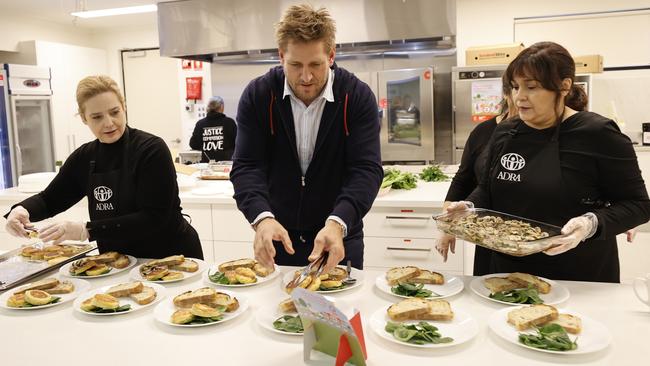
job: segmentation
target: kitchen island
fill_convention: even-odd
[[[183,329],[162,324],[154,319],[152,306],[130,314],[102,317],[85,315],[75,311],[71,302],[47,309],[21,311],[0,309],[0,327],[2,334],[2,361],[8,365],[58,365],[91,364],[95,366],[134,365],[201,365],[208,364],[231,365],[302,365],[302,337],[274,333],[261,327],[256,321],[256,312],[265,305],[277,303],[286,297],[281,288],[280,277],[267,283],[235,290],[236,294],[247,297],[251,306],[244,314],[226,323],[197,328]],[[487,324],[490,314],[507,306],[489,301],[474,294],[468,287],[473,277],[463,277],[465,288],[462,292],[448,299],[453,309],[466,312],[478,322],[479,331],[474,339],[460,345],[437,349],[419,349],[390,342],[378,336],[370,327],[369,320],[373,312],[400,300],[378,290],[374,284],[376,277],[385,275],[382,270],[364,270],[365,280],[361,287],[330,295],[357,307],[361,310],[368,355],[368,365],[552,365],[561,364],[600,365],[620,365],[645,364],[647,360],[647,336],[650,332],[650,308],[638,301],[630,285],[561,281],[570,291],[570,298],[558,307],[577,312],[597,320],[608,328],[613,338],[611,344],[602,351],[584,355],[559,355],[537,352],[504,341],[489,329]],[[206,286],[198,276],[179,283],[166,285],[169,296]],[[90,281],[93,288],[129,281],[128,272]],[[320,359],[315,365],[332,365],[332,359]],[[292,267],[284,267],[282,272],[293,271]]]

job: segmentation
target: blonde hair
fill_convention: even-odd
[[[116,82],[110,77],[103,75],[87,76],[78,83],[76,93],[76,98],[78,106],[78,112],[83,118],[85,110],[84,105],[86,101],[93,97],[106,92],[113,92],[117,97],[123,109],[125,108],[125,103],[124,98]]]
[[[335,37],[336,29],[335,22],[331,17],[329,12],[324,8],[314,9],[311,5],[305,4],[293,5],[286,10],[280,22],[276,24],[276,39],[280,49],[286,50],[287,44],[291,41],[299,42],[324,41],[325,51],[328,53],[335,49]]]

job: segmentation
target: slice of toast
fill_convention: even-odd
[[[530,274],[524,273],[517,272],[508,274],[507,279],[519,283],[523,287],[527,287],[529,284],[536,288],[541,294],[548,294],[551,290],[551,285],[547,282],[543,280],[536,276]]]
[[[549,322],[549,323],[553,323],[557,324],[561,326],[568,332],[573,334],[577,334],[581,332],[582,328],[582,323],[581,318],[573,315],[567,314],[559,314],[558,318]]]
[[[416,314],[414,320],[443,320],[447,321],[453,319],[454,315],[450,305],[447,301],[440,299],[434,300],[426,300],[429,305],[429,311],[425,313],[421,314]]]
[[[92,260],[88,258],[83,258],[81,259],[73,262],[69,269],[69,273],[73,275],[79,275],[85,272],[96,265],[97,263]]]
[[[142,292],[144,287],[142,282],[131,282],[129,283],[125,283],[113,286],[106,291],[106,293],[111,295],[115,297],[125,297],[134,294]]]
[[[89,257],[90,259],[99,264],[103,264],[107,263],[112,262],[118,259],[120,255],[119,253],[114,251],[110,251],[110,252],[103,253],[99,255]]]
[[[416,267],[412,266],[408,266],[406,267],[395,267],[390,269],[386,274],[386,280],[390,286],[394,286],[401,282],[406,282],[412,278],[417,277],[420,273],[420,269]]]
[[[550,305],[538,304],[516,309],[509,312],[507,321],[514,326],[518,330],[525,330],[533,326],[543,324],[557,319],[559,314],[556,308]]]
[[[73,292],[75,287],[72,283],[68,281],[63,281],[65,282],[60,282],[57,286],[43,290],[52,295],[55,294],[65,294]]]
[[[428,301],[424,299],[418,298],[410,298],[401,301],[397,303],[390,306],[387,311],[389,317],[394,321],[403,321],[413,319],[417,319],[418,316],[423,316],[430,311],[430,306]]]
[[[120,269],[125,268],[129,266],[130,262],[129,258],[125,255],[119,255],[117,259],[115,261],[109,262],[107,264],[112,267],[118,269]]]
[[[484,278],[484,283],[485,287],[489,289],[492,294],[503,291],[507,291],[523,287],[518,283],[505,278],[497,277],[490,277],[485,279]]]
[[[54,278],[45,278],[47,279],[40,280],[33,283],[26,287],[22,288],[18,291],[13,293],[16,294],[22,294],[29,290],[45,290],[53,288],[59,284],[59,280],[58,280]]]
[[[445,283],[445,280],[443,275],[439,273],[427,270],[420,269],[420,273],[419,275],[408,280],[408,282],[413,283],[428,284],[432,284],[441,285]]]
[[[179,265],[185,261],[185,259],[184,255],[173,255],[175,256],[170,256],[160,259],[153,260],[145,264],[148,264],[146,265],[167,266],[172,266]]]
[[[229,295],[221,292],[217,292],[216,297],[214,301],[207,304],[214,307],[218,306],[222,306],[226,307],[226,312],[231,312],[237,310],[239,307],[239,303],[236,297],[232,297]]]
[[[180,308],[190,308],[193,304],[198,303],[202,303],[207,304],[214,303],[217,299],[217,294],[215,290],[211,288],[206,287],[192,291],[188,291],[177,296],[173,300],[174,305]]]
[[[150,303],[155,300],[155,299],[157,295],[156,291],[152,288],[144,285],[140,293],[133,293],[128,296],[142,306]]]
[[[288,298],[279,303],[278,307],[281,312],[286,313],[296,313],[297,309],[294,302],[292,298]]]
[[[195,261],[189,259],[185,259],[181,264],[170,266],[170,270],[189,272],[193,273],[194,272],[198,271],[199,267],[198,263]]]
[[[227,262],[220,264],[218,268],[221,273],[231,270],[234,270],[239,267],[251,268],[252,269],[257,263],[254,259],[248,258],[242,258],[244,259],[240,259]]]

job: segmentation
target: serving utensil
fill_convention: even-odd
[[[357,280],[351,277],[351,260],[348,260],[347,263],[346,271],[347,273],[347,277],[341,282],[345,285],[351,285],[355,284]]]
[[[326,265],[329,253],[325,251],[317,259],[312,262],[301,271],[299,276],[296,277],[291,281],[287,284],[286,288],[291,289],[295,288],[314,272],[313,276],[317,277],[321,275],[325,266]]]

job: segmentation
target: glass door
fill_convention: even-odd
[[[54,151],[51,121],[51,114],[50,97],[35,97],[14,96],[12,100],[13,119],[15,135],[15,141],[17,157],[18,176],[32,173],[54,171]]]

